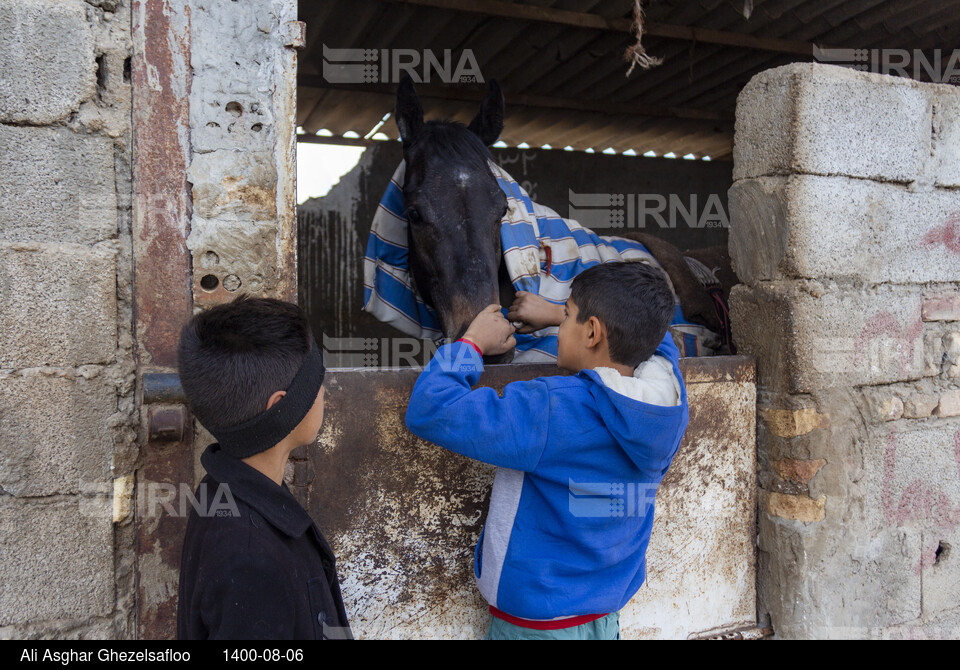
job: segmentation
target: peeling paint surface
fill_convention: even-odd
[[[296,298],[295,171],[295,148],[296,52],[287,45],[289,28],[296,17],[296,0],[262,0],[243,4],[228,0],[192,1],[191,34],[190,138],[192,153],[187,175],[192,190],[193,212],[187,245],[199,270],[193,276],[194,297],[198,306],[227,302],[240,293],[292,299]],[[216,259],[202,264],[200,259]]]
[[[403,423],[406,405],[418,373],[415,369],[337,369],[328,371],[324,429],[306,456],[312,467],[297,467],[294,472],[309,473],[309,482],[294,478],[294,492],[309,510],[335,550],[346,606],[355,635],[362,638],[480,638],[487,632],[489,615],[473,579],[473,551],[485,518],[494,468],[446,451],[411,434]],[[624,638],[684,638],[705,631],[741,627],[755,623],[755,382],[752,360],[741,357],[682,360],[691,406],[691,422],[677,457],[657,495],[657,517],[648,554],[648,582],[621,613]],[[500,388],[508,382],[559,372],[553,365],[488,366],[481,384]]]
[[[186,175],[189,153],[188,104],[185,95],[189,87],[190,9],[186,2],[167,3],[156,0],[136,0],[133,5],[134,56],[133,61],[134,215],[135,303],[138,369],[172,369],[176,364],[176,350],[180,328],[191,316],[193,303],[189,285],[190,259],[185,244],[190,216],[190,203]],[[145,516],[138,511],[135,522],[137,638],[144,639],[168,639],[175,636],[176,594],[180,550],[186,519],[165,515]],[[193,465],[188,456],[193,434],[189,434],[179,443],[161,444],[145,441],[136,483],[144,487],[154,483],[175,483],[193,480]]]

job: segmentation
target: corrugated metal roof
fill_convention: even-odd
[[[628,79],[622,55],[633,39],[627,32],[487,15],[482,13],[388,0],[300,0],[300,18],[307,23],[307,47],[301,52],[298,124],[310,135],[324,128],[339,137],[350,130],[364,137],[394,108],[395,83],[377,83],[334,86],[322,76],[323,48],[414,49],[441,55],[448,48],[455,57],[470,48],[485,79],[496,78],[505,92],[508,113],[502,138],[507,144],[605,150],[685,154],[723,159],[731,156],[736,97],[746,82],[760,71],[792,62],[813,60],[799,55],[747,47],[644,35],[647,53],[663,58],[663,64],[647,71],[636,69]],[[758,38],[776,38],[846,48],[951,49],[960,42],[960,0],[756,0],[749,20],[742,14],[743,0],[645,0],[648,25],[684,26]],[[434,85],[419,87],[427,118],[450,118],[466,122],[475,114],[482,84]],[[634,0],[524,0],[514,5],[565,10],[615,19],[630,18]],[[378,129],[393,140],[398,136],[392,119]]]

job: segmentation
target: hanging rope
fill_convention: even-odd
[[[633,11],[634,19],[631,30],[635,38],[635,43],[626,50],[624,54],[624,60],[630,64],[625,76],[629,77],[635,67],[639,65],[642,69],[646,70],[662,64],[663,59],[651,56],[647,54],[642,44],[643,24],[643,9],[641,5],[641,0],[634,0],[634,9]]]

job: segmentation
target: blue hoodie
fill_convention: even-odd
[[[507,384],[501,397],[491,388],[470,389],[479,381],[483,368],[482,359],[470,345],[460,342],[442,346],[417,380],[406,413],[406,426],[418,436],[450,450],[499,467],[495,477],[487,520],[476,549],[475,570],[479,591],[493,607],[520,618],[543,620],[620,611],[645,580],[645,555],[653,522],[653,495],[673,459],[689,420],[687,397],[678,365],[678,351],[668,332],[651,360],[636,369],[651,365],[658,355],[666,359],[661,366],[676,377],[677,404],[668,406],[639,401],[607,386],[612,371],[587,369],[573,376],[557,376]]]

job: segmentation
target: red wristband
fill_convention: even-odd
[[[483,353],[479,346],[475,343],[468,339],[464,338],[461,338],[456,341],[459,342],[463,342],[469,344],[482,358]]]

